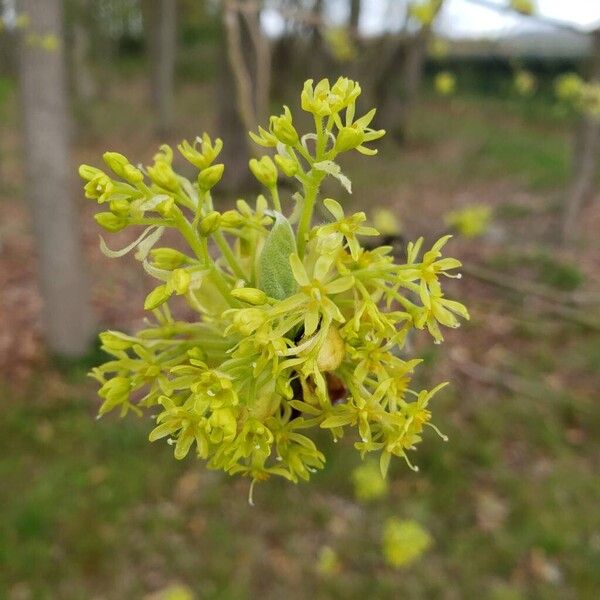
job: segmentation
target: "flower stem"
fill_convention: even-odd
[[[311,224],[316,199],[319,187],[322,178],[313,176],[305,185],[304,192],[305,190],[303,205],[297,231],[297,239],[298,255],[300,259],[303,259],[306,245]]]
[[[233,253],[227,241],[221,231],[216,231],[213,236],[217,245],[221,251],[229,266],[237,277],[246,281],[247,277],[240,265],[237,259]]]

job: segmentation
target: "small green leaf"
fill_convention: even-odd
[[[313,167],[330,175],[337,179],[347,192],[351,194],[352,192],[352,188],[350,179],[342,173],[341,168],[338,164],[333,161],[329,160],[325,160],[323,161],[314,163]]]
[[[289,222],[281,213],[275,212],[275,222],[266,240],[258,262],[258,287],[270,297],[278,300],[282,300],[294,294],[297,287],[289,261],[290,255],[296,251],[296,244],[295,237]]]

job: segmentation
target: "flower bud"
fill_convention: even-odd
[[[221,180],[224,169],[224,164],[216,164],[202,170],[198,176],[198,183],[200,190],[207,191],[216,185]]]
[[[212,211],[202,219],[199,226],[199,230],[202,236],[207,236],[215,232],[219,227],[221,223],[221,217],[220,213],[216,211]]]
[[[345,152],[353,149],[359,146],[364,140],[364,132],[354,128],[355,127],[342,127],[337,135],[335,146],[336,152]]]
[[[130,380],[126,377],[118,376],[110,379],[100,388],[99,393],[100,396],[105,398],[111,402],[126,401],[129,396],[131,387],[130,384]]]
[[[291,177],[295,176],[298,171],[298,164],[293,158],[285,157],[277,154],[274,158],[276,164],[286,176]]]
[[[131,347],[133,342],[126,338],[124,334],[107,331],[100,334],[99,336],[103,347],[110,351],[121,351],[126,350]]]
[[[267,303],[268,298],[265,292],[256,288],[239,288],[231,290],[231,295],[235,298],[244,302],[255,305],[261,305]]]
[[[287,145],[293,146],[300,140],[297,132],[292,123],[292,118],[291,113],[288,107],[284,105],[284,114],[279,116],[272,116],[270,119],[270,129],[271,131],[279,141]]]
[[[229,210],[221,214],[221,226],[229,228],[237,228],[244,224],[244,218],[238,211],[234,210]]]
[[[453,94],[456,88],[456,80],[455,76],[451,73],[447,71],[444,71],[437,74],[434,81],[435,88],[437,93],[443,96],[447,96]]]
[[[247,308],[236,311],[233,319],[234,328],[243,335],[248,336],[253,334],[265,321],[265,315],[260,309],[254,308]]]
[[[95,167],[83,164],[79,166],[78,172],[81,178],[89,182],[93,180],[96,176],[105,176],[103,171]]]
[[[330,326],[327,333],[325,340],[320,349],[317,358],[317,367],[322,371],[332,371],[338,368],[342,361],[345,353],[345,344],[337,328]]]
[[[167,144],[163,144],[159,147],[159,151],[155,154],[153,158],[154,162],[166,162],[170,166],[173,160],[173,151],[171,147]]]
[[[253,158],[249,162],[249,167],[251,171],[257,179],[257,180],[268,188],[271,188],[275,186],[277,182],[278,174],[277,169],[272,159],[268,156],[264,156],[259,160]]]
[[[103,213],[98,213],[93,217],[99,225],[106,230],[112,232],[117,232],[125,228],[128,224],[128,219],[116,215],[111,212],[101,212]]]
[[[169,196],[154,208],[158,213],[165,218],[171,217],[173,213],[173,209],[175,205],[175,201],[173,197]]]
[[[148,173],[152,181],[161,188],[171,191],[176,191],[179,189],[180,185],[176,175],[170,165],[170,164],[162,160],[158,160],[152,167],[148,167]]]
[[[123,167],[123,172],[122,177],[129,183],[133,185],[143,182],[144,177],[142,172],[137,168],[130,164],[128,164]]]
[[[173,292],[169,285],[164,284],[159,286],[150,292],[147,296],[144,303],[144,310],[152,310],[156,308],[162,304],[167,301]]]
[[[108,167],[118,176],[123,178],[124,168],[125,166],[130,164],[128,159],[123,155],[119,153],[115,152],[106,152],[103,154],[103,158]]]
[[[177,268],[179,269],[174,270],[169,280],[169,287],[178,295],[184,295],[189,289],[191,278],[190,274],[187,270],[182,268]]]
[[[155,248],[150,251],[150,255],[152,259],[152,265],[160,269],[173,270],[187,263],[188,257],[184,254],[172,248]]]
[[[112,213],[120,217],[125,217],[129,215],[130,211],[130,205],[128,201],[122,198],[120,199],[111,200],[109,204],[110,209]]]
[[[237,429],[237,421],[234,412],[228,408],[220,408],[215,410],[214,410],[209,418],[208,423],[210,430],[209,437],[211,442],[215,444],[225,442],[229,442],[234,439]]]
[[[249,134],[250,138],[258,145],[264,147],[276,147],[278,142],[277,138],[271,133],[267,131],[263,128],[259,126],[258,129],[259,133],[258,135],[250,130]]]

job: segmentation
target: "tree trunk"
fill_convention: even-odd
[[[349,24],[352,34],[355,35],[357,31],[359,23],[360,18],[361,6],[361,0],[350,0],[350,13]]]
[[[68,356],[80,356],[87,350],[92,337],[93,323],[89,304],[88,287],[79,235],[80,228],[72,194],[72,166],[69,135],[70,126],[66,90],[66,76],[64,64],[63,8],[61,0],[23,0],[22,8],[29,15],[30,23],[20,54],[20,75],[26,171],[26,191],[30,206],[37,249],[40,286],[44,303],[43,316],[44,333],[50,350],[57,354]],[[56,49],[46,49],[34,40],[40,36],[55,35],[58,41]]]
[[[8,16],[10,8],[10,4],[4,0],[0,0],[0,76],[11,77],[15,75],[17,59],[15,51],[16,43],[16,31],[14,28],[2,27],[2,18]]]
[[[91,0],[79,0],[77,7],[77,13],[74,17],[73,21],[72,38],[72,48],[73,88],[76,99],[78,103],[78,108],[85,107],[93,100],[96,95],[96,84],[91,63],[91,43],[90,24],[91,20],[90,15],[92,7]]]
[[[386,129],[395,140],[400,143],[405,142],[412,112],[421,92],[430,28],[424,25],[416,35],[405,43],[400,43],[390,63],[380,79],[377,88],[377,97],[379,108],[379,116],[378,125]],[[398,74],[401,78],[401,90],[399,94],[397,88]]]
[[[171,129],[173,116],[175,68],[177,37],[176,0],[144,0],[142,5],[148,50],[151,86],[151,98],[156,121],[156,130],[159,135],[164,135]]]
[[[222,181],[226,189],[231,192],[238,192],[248,187],[252,180],[249,173],[248,164],[250,156],[247,125],[254,117],[251,90],[246,89],[250,82],[245,82],[240,90],[240,81],[236,82],[236,78],[232,64],[228,26],[223,22],[221,33],[221,50],[219,54],[219,65],[217,129],[224,142],[222,158],[227,170],[227,177]],[[237,26],[241,27],[241,18],[236,14],[229,17],[237,19]],[[255,129],[256,123],[250,129]]]
[[[598,115],[585,114],[581,118],[576,135],[572,163],[572,176],[565,202],[563,225],[563,242],[570,245],[575,241],[579,231],[578,222],[582,208],[591,197],[594,191],[600,154],[600,119]],[[592,50],[589,71],[589,78],[591,82],[600,85],[600,28],[591,34],[593,39]]]

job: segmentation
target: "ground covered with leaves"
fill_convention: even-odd
[[[348,438],[334,445],[322,435],[328,466],[306,486],[271,481],[255,489],[255,507],[247,506],[248,482],[208,471],[192,457],[176,463],[168,446],[147,443],[151,421],[94,419],[98,406],[94,385],[84,377],[87,367],[101,361],[95,354],[79,364],[56,364],[43,353],[39,329],[40,300],[35,285],[35,259],[22,198],[22,179],[18,161],[20,145],[8,96],[0,140],[0,322],[0,596],[4,598],[143,598],[176,583],[187,586],[199,598],[488,598],[496,600],[528,598],[595,599],[600,592],[600,487],[594,476],[598,458],[600,362],[598,252],[599,204],[587,208],[582,220],[582,243],[566,252],[558,244],[560,209],[569,169],[570,122],[535,102],[466,97],[427,101],[417,114],[408,144],[400,150],[389,143],[353,180],[352,206],[367,210],[376,203],[393,210],[407,239],[424,235],[430,241],[446,231],[444,215],[476,203],[492,206],[491,219],[480,238],[456,237],[451,252],[465,263],[464,279],[453,282],[451,294],[468,304],[473,320],[437,347],[424,337],[413,340],[427,361],[420,375],[423,384],[448,378],[453,384],[433,401],[434,422],[451,438],[446,444],[430,431],[415,458],[420,473],[394,463],[386,493],[367,502],[351,475],[359,462]],[[78,137],[77,162],[94,163],[108,146],[146,162],[157,144],[141,109],[142,86],[134,81],[93,111],[86,133]],[[98,251],[95,227],[88,213],[82,217],[96,309],[102,324],[131,330],[143,317],[142,302],[151,285],[130,260],[108,262]],[[392,568],[381,549],[385,524],[390,517],[417,522],[429,533],[431,545],[418,560],[400,569]],[[176,133],[171,141],[212,127],[212,89],[190,85],[181,90]]]

